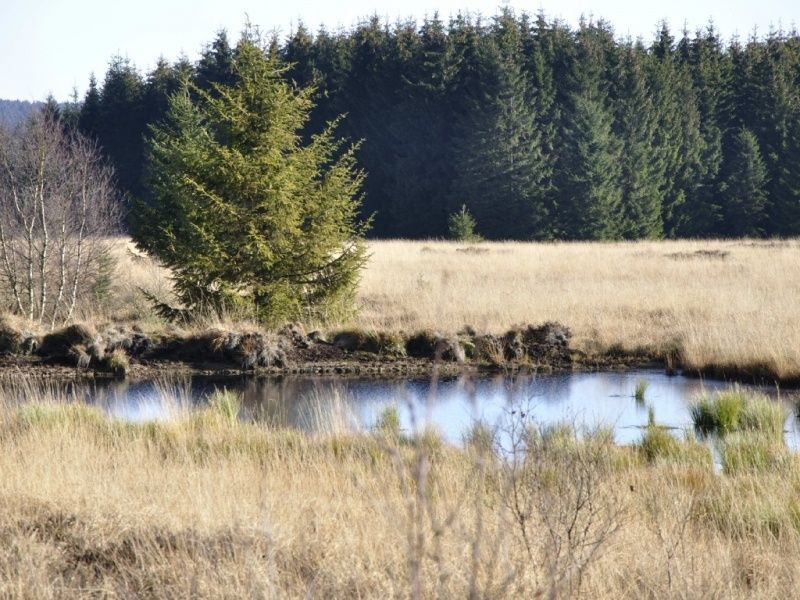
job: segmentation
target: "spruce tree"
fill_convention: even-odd
[[[148,145],[149,203],[138,203],[133,225],[134,239],[140,248],[152,254],[172,270],[179,298],[189,310],[245,308],[267,325],[291,319],[336,317],[351,308],[355,283],[366,256],[362,236],[365,226],[356,222],[362,176],[355,166],[354,149],[333,136],[334,122],[304,145],[301,133],[313,105],[311,88],[297,89],[284,80],[285,69],[250,35],[240,41],[232,65],[234,84],[214,83],[210,93],[189,84],[171,98],[167,121],[154,127]]]
[[[617,130],[623,145],[621,160],[622,208],[623,218],[621,229],[622,236],[629,239],[648,238],[659,238],[663,236],[662,204],[664,165],[661,155],[656,151],[654,138],[657,121],[642,62],[643,49],[629,46],[623,51]]]
[[[786,140],[778,158],[774,185],[771,186],[772,191],[769,204],[770,221],[772,226],[772,231],[780,235],[789,236],[800,234],[800,110],[789,121]]]
[[[113,165],[121,189],[134,197],[139,197],[142,192],[143,140],[147,125],[144,109],[144,97],[145,85],[140,73],[129,60],[121,57],[114,57],[105,77],[100,99],[98,131],[98,140],[102,149]]]
[[[743,127],[736,134],[727,163],[727,172],[721,187],[721,193],[724,204],[726,233],[732,236],[763,236],[765,222],[767,197],[766,192],[767,173],[755,135]]]
[[[603,40],[593,28],[583,29],[572,76],[572,90],[568,108],[562,119],[561,145],[559,151],[557,185],[561,202],[559,218],[563,235],[570,239],[614,239],[620,237],[622,223],[621,142],[613,130],[613,117],[607,106],[604,48]]]
[[[549,187],[550,165],[543,153],[532,86],[522,69],[520,59],[521,47],[519,31],[510,13],[504,13],[497,21],[493,38],[484,42],[481,85],[474,88],[469,109],[455,136],[457,170],[454,182],[454,197],[463,199],[476,217],[483,235],[495,239],[505,238],[528,239],[548,237],[546,197]]]
[[[83,135],[92,140],[97,140],[100,116],[100,94],[94,74],[91,74],[89,82],[89,86],[83,100],[78,119],[78,129]]]

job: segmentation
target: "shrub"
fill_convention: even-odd
[[[459,241],[471,242],[480,241],[481,237],[475,231],[476,224],[475,220],[467,209],[466,205],[462,205],[459,211],[450,215],[448,219],[448,230],[451,239]]]

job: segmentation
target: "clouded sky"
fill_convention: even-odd
[[[91,72],[102,78],[110,57],[116,54],[129,57],[141,70],[149,70],[161,54],[171,60],[183,53],[193,61],[219,28],[225,28],[236,38],[246,18],[266,31],[276,30],[284,37],[300,19],[314,31],[323,22],[328,29],[350,26],[365,16],[376,14],[391,21],[412,16],[420,19],[437,11],[444,19],[461,11],[480,12],[485,15],[493,15],[504,3],[494,0],[258,0],[0,0],[0,99],[40,100],[51,92],[60,100],[66,100],[74,86],[82,96]],[[691,30],[705,25],[711,17],[725,39],[737,33],[746,38],[756,26],[760,33],[780,24],[786,29],[800,23],[800,0],[663,0],[657,3],[643,0],[544,0],[533,2],[512,0],[506,4],[520,11],[535,12],[542,8],[548,16],[559,16],[574,25],[582,14],[605,18],[612,23],[618,36],[651,38],[658,22],[665,17],[677,33],[686,22]]]

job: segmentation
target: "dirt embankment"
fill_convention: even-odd
[[[149,335],[136,328],[112,328],[99,332],[86,325],[78,324],[41,336],[15,330],[6,323],[0,323],[0,371],[29,371],[56,377],[143,377],[168,372],[239,374],[325,373],[387,376],[424,373],[436,368],[441,371],[454,372],[466,369],[516,369],[524,367],[555,369],[571,368],[583,358],[570,347],[570,330],[557,323],[515,328],[500,336],[480,334],[468,327],[455,335],[444,335],[432,330],[419,331],[412,334],[378,332],[350,329],[326,335],[319,331],[307,332],[299,324],[290,325],[277,332],[208,330],[197,333],[167,333]]]
[[[410,334],[352,329],[325,334],[319,331],[306,332],[300,324],[288,325],[279,331],[211,329],[199,332],[167,332],[149,335],[135,327],[114,327],[100,332],[79,323],[40,337],[18,330],[0,320],[0,374],[30,373],[60,379],[107,377],[149,378],[169,373],[234,375],[239,374],[328,374],[391,377],[426,374],[436,369],[441,374],[454,374],[468,370],[489,372],[520,370],[607,369],[657,365],[674,374],[683,369],[684,374],[761,383],[778,383],[787,388],[800,382],[782,379],[761,364],[748,368],[726,365],[709,365],[702,368],[684,369],[679,348],[672,348],[659,354],[642,349],[629,350],[616,346],[589,354],[573,347],[570,329],[556,322],[516,327],[502,335],[482,334],[467,326],[453,336],[430,330],[418,331]]]

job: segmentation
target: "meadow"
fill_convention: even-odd
[[[349,322],[324,324],[327,329],[350,327],[381,331],[434,329],[448,335],[469,324],[480,332],[500,334],[515,325],[558,320],[573,331],[573,346],[590,357],[613,351],[623,353],[637,352],[665,360],[676,360],[689,370],[712,369],[760,373],[786,380],[800,377],[800,241],[723,240],[719,241],[673,241],[537,243],[512,242],[468,244],[439,241],[370,241],[370,259],[361,281],[356,300],[356,316]],[[119,240],[115,251],[119,261],[116,283],[107,307],[98,314],[84,315],[91,320],[136,320],[145,324],[154,318],[138,288],[143,288],[169,300],[169,274],[145,257],[132,253],[128,240]],[[236,314],[222,320],[237,321]],[[307,329],[321,325],[308,322]]]
[[[388,410],[374,431],[359,432],[336,426],[312,435],[237,419],[237,398],[229,393],[214,393],[199,412],[181,411],[180,392],[165,389],[164,398],[176,407],[172,421],[137,424],[111,420],[96,408],[69,402],[63,391],[31,384],[26,404],[10,402],[22,383],[3,383],[0,406],[0,597],[29,598],[419,598],[442,597],[507,598],[578,598],[793,597],[800,582],[800,464],[768,427],[751,419],[721,441],[722,472],[715,474],[709,445],[674,436],[651,424],[639,446],[618,447],[606,429],[577,433],[568,425],[540,429],[517,415],[492,431],[478,424],[460,447],[445,445],[434,430],[399,431],[395,414]],[[715,407],[735,400],[706,400],[709,414],[721,414]],[[758,400],[741,414],[761,414]]]

